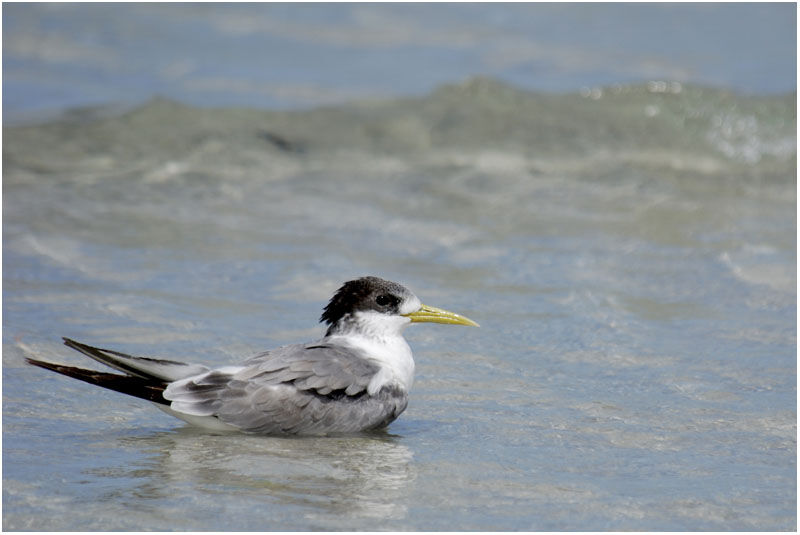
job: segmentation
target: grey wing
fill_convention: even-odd
[[[319,344],[286,346],[250,359],[242,367],[217,370],[170,384],[164,392],[164,397],[172,402],[171,408],[176,411],[197,416],[215,416],[221,421],[247,432],[269,434],[320,434],[352,432],[384,426],[396,418],[406,407],[407,399],[405,392],[387,388],[374,395],[367,394],[367,386],[379,367],[342,346]]]
[[[65,345],[76,350],[97,361],[132,376],[148,379],[158,379],[164,381],[173,381],[200,374],[210,369],[203,365],[142,357],[137,357],[114,351],[95,347],[80,343],[68,338],[63,338]]]

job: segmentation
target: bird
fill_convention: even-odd
[[[199,364],[135,356],[87,345],[65,337],[64,345],[122,373],[109,373],[27,358],[28,363],[92,384],[149,401],[165,412],[189,424],[209,431],[267,435],[336,435],[358,433],[386,427],[406,409],[415,366],[411,349],[403,336],[404,329],[414,323],[428,322],[479,327],[477,323],[467,317],[442,309],[422,304],[417,296],[401,284],[373,276],[366,276],[343,283],[325,307],[319,321],[328,326],[324,336],[312,342],[287,345],[258,354],[238,364],[212,368]]]

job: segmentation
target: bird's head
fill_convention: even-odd
[[[429,322],[458,325],[479,326],[476,322],[458,314],[434,307],[423,305],[412,292],[400,284],[372,276],[368,276],[346,282],[339,288],[323,311],[320,321],[329,324],[327,335],[346,332],[350,330],[367,328],[396,334],[409,324],[414,323]]]

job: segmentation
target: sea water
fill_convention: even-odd
[[[679,83],[653,82],[555,94],[526,91],[484,77],[440,87],[425,97],[368,101],[302,111],[196,108],[161,98],[108,118],[76,113],[56,122],[3,128],[3,528],[13,530],[789,530],[796,528],[796,96],[751,96]],[[480,329],[426,324],[406,331],[418,367],[408,410],[385,431],[353,437],[283,438],[216,434],[194,430],[143,402],[23,364],[26,356],[76,365],[94,365],[61,345],[60,336],[130,353],[222,366],[269,348],[322,336],[317,319],[330,294],[344,281],[367,273],[402,282],[428,304],[459,312],[481,323]]]

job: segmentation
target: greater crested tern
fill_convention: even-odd
[[[64,337],[64,344],[124,374],[106,373],[26,358],[29,363],[93,384],[150,401],[166,412],[190,424],[210,430],[265,434],[319,435],[352,433],[384,427],[397,418],[406,408],[414,370],[412,351],[401,333],[409,324],[425,322],[478,326],[474,321],[449,311],[425,305],[408,289],[397,283],[370,276],[344,283],[324,309],[320,321],[329,325],[322,339],[309,343],[288,345],[264,352],[237,365],[211,369],[203,365],[134,356],[89,346]]]

